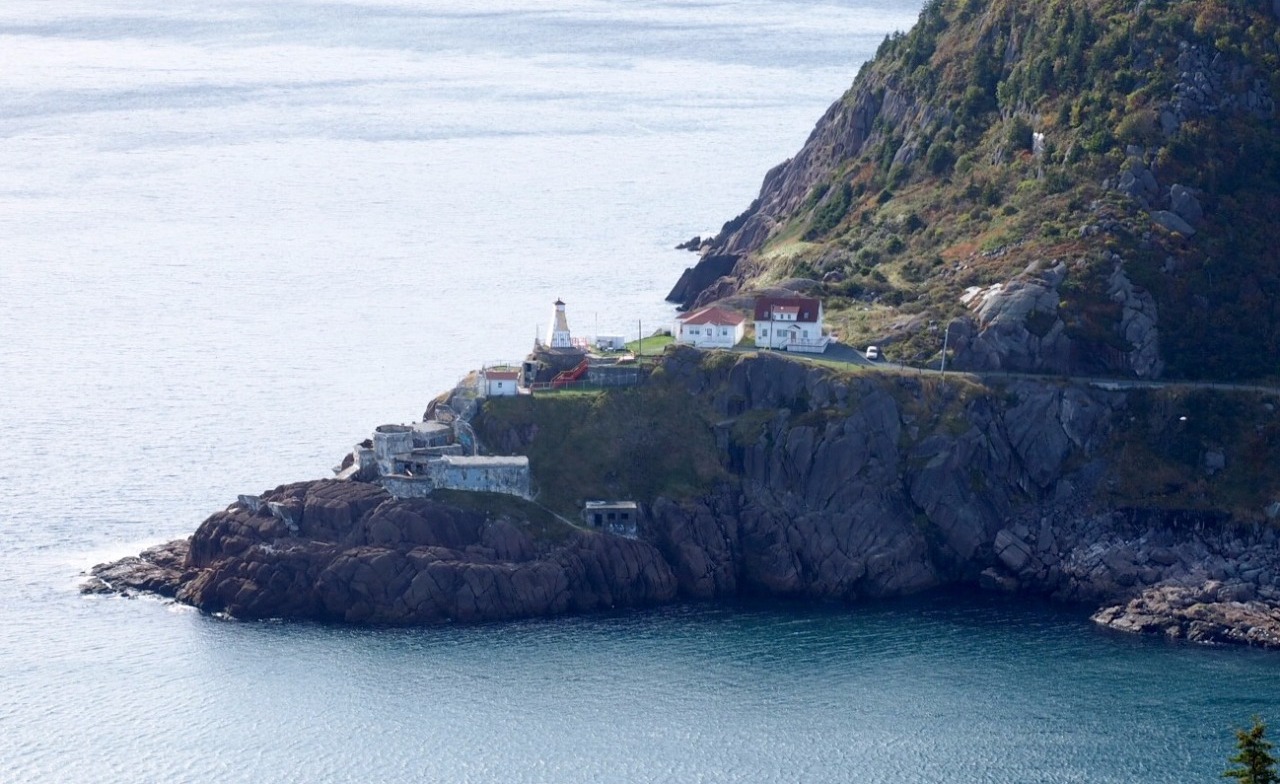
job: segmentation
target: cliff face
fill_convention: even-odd
[[[989,387],[961,377],[845,373],[780,356],[709,354],[679,347],[669,351],[650,390],[699,411],[714,438],[724,473],[690,485],[683,494],[640,497],[650,510],[641,532],[669,563],[684,597],[708,598],[749,594],[846,600],[908,594],[944,585],[967,584],[1096,604],[1125,602],[1150,588],[1174,586],[1239,600],[1280,601],[1280,554],[1268,516],[1280,515],[1280,484],[1250,461],[1280,448],[1271,438],[1279,423],[1274,404],[1247,394],[1224,416],[1208,398],[1185,392],[1115,391],[1023,379]],[[571,431],[508,426],[507,413],[485,410],[478,427],[484,439],[530,453],[543,438],[554,438],[559,450],[589,450]],[[1173,633],[1208,639],[1218,637],[1169,622]],[[1205,420],[1189,430],[1183,410]],[[537,472],[534,477],[546,487],[556,477]]]
[[[1232,526],[1225,512],[1160,506],[1114,461],[1139,449],[1127,420],[1140,411],[1133,394],[1021,380],[996,388],[923,376],[843,376],[827,369],[771,356],[740,359],[721,374],[708,374],[696,353],[679,351],[665,369],[692,397],[708,396],[719,442],[735,481],[699,499],[654,501],[651,534],[690,595],[709,596],[744,590],[786,595],[848,598],[904,594],[955,581],[1029,590],[1070,600],[1101,601],[1126,596],[1145,585],[1233,578],[1224,563],[1246,556],[1259,559],[1245,593],[1280,598],[1271,527]],[[1174,470],[1157,458],[1141,467],[1154,473]],[[1255,501],[1253,522],[1265,520],[1264,502]],[[1214,445],[1208,441],[1193,453],[1197,463]],[[1205,469],[1183,465],[1193,482]],[[1258,478],[1271,494],[1277,491],[1273,480]],[[1255,401],[1274,426],[1275,414]]]
[[[823,115],[797,155],[766,173],[758,198],[703,248],[705,260],[670,295],[686,307],[799,278],[818,282],[829,317],[856,344],[877,344],[899,359],[937,364],[944,341],[938,324],[950,324],[953,367],[1118,375],[1143,378],[1246,378],[1273,374],[1280,341],[1280,263],[1272,251],[1280,237],[1271,215],[1280,203],[1280,133],[1275,122],[1280,85],[1280,36],[1273,4],[1204,0],[1125,4],[1111,0],[930,0],[913,30],[887,39],[847,92]]]
[[[294,618],[366,623],[409,624],[536,617],[670,601],[678,588],[669,566],[653,547],[641,542],[588,532],[562,531],[551,541],[538,541],[529,534],[529,522],[516,516],[470,511],[430,499],[396,500],[374,484],[330,480],[285,485],[256,497],[245,497],[207,519],[190,538],[144,552],[142,556],[95,568],[89,591],[145,591],[169,596],[209,612],[223,612],[238,618]]]
[[[639,541],[577,529],[539,507],[506,497],[444,492],[430,499],[396,500],[374,484],[338,481],[305,482],[246,497],[208,518],[192,537],[95,570],[87,590],[149,591],[241,618],[288,617],[375,623],[421,623],[542,616],[669,601],[753,595],[846,600],[903,595],[945,586],[966,585],[1101,605],[1100,623],[1179,636],[1280,646],[1280,553],[1274,521],[1280,517],[1280,477],[1264,468],[1280,462],[1280,415],[1274,395],[1186,389],[1112,391],[1062,382],[849,371],[783,356],[712,352],[672,346],[643,386],[580,394],[488,399],[473,424],[490,450],[529,454],[541,502],[568,518],[586,498],[625,498],[641,502]]]

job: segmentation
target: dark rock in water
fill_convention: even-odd
[[[190,540],[182,539],[149,548],[136,556],[131,556],[112,563],[95,566],[90,572],[91,576],[81,587],[81,593],[98,594],[118,593],[126,595],[136,592],[154,594],[172,599],[182,583],[193,576],[193,571],[186,566]]]
[[[717,280],[731,274],[739,257],[735,255],[713,255],[701,258],[694,267],[687,268],[665,299],[668,301],[677,303],[686,308],[692,307],[702,293]]]
[[[703,243],[703,238],[699,235],[695,235],[690,239],[682,243],[676,245],[674,249],[681,250],[698,251],[701,247]]]
[[[979,587],[984,590],[1003,593],[1017,593],[1020,588],[1017,578],[1003,573],[995,567],[989,567],[981,572],[979,576]]]
[[[83,589],[87,593],[140,591],[171,597],[210,612],[223,612],[238,618],[307,618],[365,623],[413,624],[452,620],[469,621],[540,616],[670,601],[676,594],[678,580],[652,545],[595,532],[575,532],[558,542],[536,542],[512,519],[461,509],[428,499],[396,500],[374,484],[328,480],[285,485],[263,494],[258,505],[238,502],[208,518],[190,539],[147,550],[139,556],[95,567]]]

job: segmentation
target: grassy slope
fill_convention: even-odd
[[[844,279],[823,284],[829,323],[847,329],[854,344],[876,342],[895,330],[894,356],[925,359],[940,350],[938,333],[901,327],[914,315],[926,321],[960,315],[959,295],[966,287],[1006,280],[1034,260],[1063,259],[1073,265],[1061,314],[1074,340],[1088,348],[1124,348],[1102,280],[1114,266],[1108,254],[1121,253],[1131,278],[1154,293],[1160,310],[1161,346],[1171,377],[1238,378],[1275,375],[1280,343],[1280,227],[1280,137],[1273,121],[1238,112],[1191,120],[1168,138],[1161,132],[1157,110],[1172,97],[1180,41],[1218,51],[1233,64],[1252,66],[1280,97],[1280,35],[1269,3],[1228,0],[1154,0],[1141,4],[1104,0],[932,0],[911,32],[887,39],[844,100],[850,104],[859,90],[889,88],[935,110],[924,124],[918,112],[901,128],[880,121],[867,144],[826,174],[758,252],[760,285],[792,276],[820,279],[833,272]],[[1099,184],[1119,173],[1131,144],[1142,147],[1165,192],[1173,182],[1200,189],[1208,219],[1190,241],[1154,228],[1138,204]],[[1117,230],[1082,238],[1081,225],[1114,221]],[[1032,131],[1046,134],[1044,155],[1032,154]],[[894,159],[905,143],[913,148],[912,160]],[[1161,271],[1172,257],[1176,276]]]
[[[496,398],[486,401],[481,433],[537,430],[527,450],[540,503],[568,517],[576,517],[585,499],[613,499],[649,502],[659,496],[682,498],[698,494],[726,475],[722,469],[706,405],[661,379],[661,373],[643,387],[610,389],[606,391]]]

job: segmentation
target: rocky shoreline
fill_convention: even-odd
[[[704,408],[722,469],[713,483],[682,496],[642,497],[637,539],[583,530],[526,505],[475,496],[397,500],[375,483],[329,480],[291,484],[239,500],[208,518],[192,536],[92,570],[86,592],[152,593],[236,618],[302,618],[357,623],[411,624],[538,617],[668,602],[758,596],[852,602],[964,586],[1050,598],[1097,610],[1094,620],[1111,628],[1198,641],[1277,647],[1280,632],[1280,534],[1261,512],[1255,522],[1237,522],[1225,513],[1144,506],[1107,508],[1120,471],[1110,446],[1135,410],[1134,394],[1052,382],[1017,381],[990,388],[902,375],[840,375],[830,369],[773,356],[718,356],[680,347],[669,351],[645,393]],[[488,417],[483,407],[474,422],[478,439],[504,453],[527,454],[545,428]],[[593,422],[589,438],[650,438],[662,422],[630,422],[613,436]],[[558,432],[552,457],[586,447]],[[1215,477],[1231,470],[1235,455],[1214,452]],[[1271,416],[1265,402],[1257,402],[1257,416]]]
[[[384,498],[376,486],[323,480],[283,486],[258,497],[264,502],[255,512],[241,500],[209,518],[192,537],[157,545],[132,556],[93,567],[81,590],[85,594],[154,595],[240,619],[288,618],[358,623],[401,624],[519,619],[652,605],[700,597],[678,589],[676,572],[653,545],[601,533],[579,532],[558,545],[536,544],[511,517],[492,518],[428,501]],[[1053,541],[1047,521],[1037,536],[1024,527],[1002,529],[994,541],[998,563],[981,570],[976,583],[986,591],[1042,596],[1083,606],[1102,603],[1090,620],[1120,632],[1158,635],[1198,643],[1244,645],[1280,650],[1280,566],[1274,530],[1216,543],[1194,532],[1178,540],[1165,529],[1134,530],[1117,515],[1098,515],[1073,543]],[[281,498],[301,500],[298,532],[280,531],[278,518],[263,510]],[[1090,544],[1087,539],[1106,527],[1112,534]],[[372,498],[379,504],[361,512]]]
[[[1232,586],[1216,581],[1209,581],[1196,588],[1173,585],[1164,585],[1147,589],[1127,603],[1101,609],[1091,617],[1094,622],[1120,631],[1148,634],[1159,634],[1172,639],[1185,639],[1193,642],[1239,644],[1280,650],[1280,607],[1274,600],[1242,599],[1252,593],[1239,584]]]
[[[426,499],[395,499],[377,485],[352,481],[320,480],[282,486],[256,497],[245,497],[207,519],[189,540],[177,540],[112,563],[95,566],[82,590],[87,593],[147,593],[171,598],[207,611],[244,619],[282,618],[381,624],[411,624],[527,618],[666,602],[676,597],[676,580],[656,549],[642,542],[584,531],[561,531],[556,537],[540,541],[528,533],[526,521],[507,515],[489,515]]]

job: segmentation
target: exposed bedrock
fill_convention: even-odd
[[[839,379],[819,368],[768,356],[740,362],[709,375],[693,356],[676,352],[666,369],[690,393],[708,395],[722,422],[716,426],[724,458],[735,478],[699,499],[658,499],[645,533],[670,562],[685,596],[708,597],[752,593],[783,596],[853,598],[909,594],[945,584],[977,584],[990,589],[1038,594],[1094,606],[1126,602],[1152,588],[1174,586],[1194,591],[1213,580],[1233,595],[1272,606],[1280,599],[1280,557],[1275,530],[1265,525],[1232,526],[1226,514],[1152,509],[1106,509],[1096,502],[1098,487],[1110,482],[1116,468],[1105,456],[1116,419],[1127,415],[1127,395],[1079,386],[1023,381],[1008,384],[1001,395],[967,395],[958,387],[932,386],[915,377]],[[1217,634],[1214,639],[1252,642],[1254,637]],[[1210,639],[1206,634],[1187,633],[1189,639]]]
[[[1136,633],[1159,634],[1174,639],[1187,639],[1195,642],[1244,644],[1280,650],[1280,610],[1274,602],[1254,599],[1247,585],[1230,585],[1217,581],[1209,581],[1199,586],[1164,585],[1148,588],[1127,603],[1102,608],[1091,617],[1097,623],[1117,630]]]
[[[1116,373],[1142,378],[1160,378],[1165,368],[1160,354],[1157,305],[1152,294],[1131,282],[1119,255],[1113,257],[1114,267],[1106,282],[1107,299],[1115,305],[1115,321],[1109,325],[1113,346],[1073,342],[1060,313],[1062,298],[1059,290],[1072,274],[1066,262],[1033,263],[1026,271],[1005,282],[969,289],[960,299],[969,309],[970,315],[952,322],[948,329],[951,344],[955,349],[954,368],[968,370],[1029,372],[1071,375],[1083,372]]]
[[[695,266],[686,269],[665,299],[677,303],[684,308],[693,307],[701,294],[711,287],[719,279],[732,273],[739,257],[735,255],[710,255],[699,260]]]
[[[667,353],[655,385],[706,413],[723,469],[713,484],[687,496],[643,498],[639,541],[566,528],[553,537],[525,520],[461,509],[428,499],[394,500],[375,484],[330,481],[296,483],[242,499],[207,519],[190,539],[95,569],[87,590],[151,591],[237,618],[290,617],[377,623],[420,623],[543,616],[670,601],[751,595],[848,600],[911,594],[946,585],[978,585],[992,590],[1036,594],[1108,609],[1102,622],[1128,630],[1154,630],[1184,638],[1263,643],[1263,631],[1250,636],[1242,624],[1266,628],[1256,616],[1280,604],[1280,549],[1270,524],[1233,525],[1226,512],[1114,507],[1106,501],[1120,471],[1114,446],[1138,411],[1130,393],[1059,383],[1015,379],[997,387],[909,374],[839,375],[824,367],[771,355],[717,355],[679,347]],[[547,434],[529,423],[502,430],[480,428],[488,445],[519,453]],[[1193,618],[1172,588],[1254,606],[1196,610]],[[1230,470],[1232,457],[1214,450],[1197,457],[1197,472]]]
[[[675,597],[677,581],[665,560],[649,544],[602,534],[580,532],[554,543],[534,541],[514,520],[459,509],[425,499],[395,500],[376,485],[331,480],[284,485],[259,497],[245,497],[207,519],[189,540],[93,569],[90,590],[145,591],[171,596],[205,610],[245,618],[280,617],[395,624],[532,617],[668,601]]]

